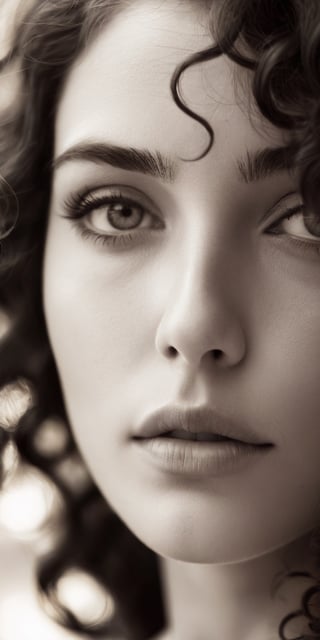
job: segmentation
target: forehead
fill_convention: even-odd
[[[58,108],[56,124],[56,154],[62,153],[70,146],[84,140],[104,140],[118,145],[158,149],[167,155],[179,157],[196,157],[207,144],[208,139],[203,127],[181,112],[173,100],[170,90],[170,80],[175,67],[192,54],[213,45],[207,15],[201,3],[159,2],[149,0],[131,3],[106,26],[76,62],[68,74]],[[205,63],[188,69],[182,78],[182,91],[185,100],[190,107],[209,121],[215,131],[215,146],[220,154],[235,154],[247,148],[257,149],[261,146],[283,144],[283,134],[266,122],[253,106],[253,100],[249,90],[249,78],[246,71],[237,67],[224,56]]]

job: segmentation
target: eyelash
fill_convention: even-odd
[[[144,213],[148,213],[156,219],[157,216],[149,211],[146,205],[141,203],[136,199],[125,196],[119,189],[115,194],[110,188],[110,195],[106,196],[98,197],[93,194],[72,195],[65,201],[64,205],[67,213],[61,217],[68,219],[72,222],[75,229],[80,235],[84,239],[103,246],[107,245],[115,247],[126,247],[133,243],[136,238],[137,233],[142,234],[146,231],[150,232],[150,228],[133,228],[131,232],[120,232],[117,234],[102,234],[92,231],[80,221],[88,214],[95,210],[111,204],[122,204],[140,208]],[[299,213],[302,214],[304,210],[303,203],[296,206],[286,208],[281,216],[274,221],[265,231],[266,234],[276,236],[289,236],[285,232],[277,231],[283,221],[292,218]],[[307,252],[314,252],[319,258],[320,254],[320,238],[314,241],[297,237],[290,235],[289,239],[300,251]]]

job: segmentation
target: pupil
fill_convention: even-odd
[[[131,217],[132,213],[132,206],[131,208],[128,204],[127,206],[118,205],[115,207],[115,211],[121,214],[126,218]]]

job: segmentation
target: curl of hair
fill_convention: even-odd
[[[248,66],[248,54],[251,62],[253,94],[262,114],[276,126],[288,131],[288,146],[300,175],[301,191],[307,206],[316,211],[320,209],[320,14],[320,5],[318,0],[288,0],[281,2],[274,0],[225,0],[217,24],[212,25],[212,30],[224,44],[224,51],[242,66]],[[237,21],[239,36],[233,39],[230,29],[230,20]]]

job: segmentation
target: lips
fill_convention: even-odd
[[[202,478],[206,482],[214,478],[222,478],[236,474],[240,474],[257,463],[268,455],[274,445],[254,432],[247,426],[226,418],[206,407],[196,407],[188,409],[173,406],[161,408],[150,415],[136,427],[132,439],[134,450],[143,464],[143,469],[152,469],[152,473],[158,472],[166,478],[183,478],[188,482]]]
[[[200,408],[196,407],[188,409],[184,409],[175,406],[161,408],[150,415],[138,425],[133,434],[133,439],[148,439],[165,437],[177,440],[183,440],[207,442],[218,442],[231,440],[244,444],[256,446],[269,446],[273,445],[252,431],[249,427],[224,417],[213,410],[205,407]]]

